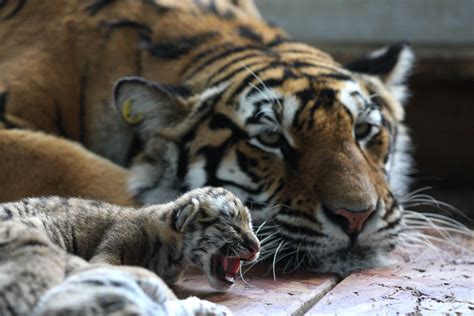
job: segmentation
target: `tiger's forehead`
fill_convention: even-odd
[[[250,135],[257,134],[263,130],[268,131],[279,131],[283,133],[292,127],[295,122],[296,118],[305,107],[312,106],[316,108],[319,101],[323,98],[325,103],[338,103],[344,106],[352,116],[355,121],[359,116],[363,115],[372,104],[370,95],[366,88],[355,81],[350,80],[330,82],[329,84],[313,83],[309,80],[305,82],[300,80],[300,86],[292,85],[284,85],[280,87],[269,87],[262,82],[259,86],[252,84],[239,96],[238,104],[235,108],[237,116],[240,122],[245,125],[247,131]]]

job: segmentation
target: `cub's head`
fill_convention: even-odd
[[[343,273],[377,264],[379,257],[396,245],[402,217],[402,209],[397,200],[406,193],[411,160],[407,152],[409,140],[403,123],[404,113],[403,103],[406,96],[404,82],[413,60],[412,50],[404,43],[380,49],[344,66],[337,63],[327,55],[305,44],[288,41],[276,41],[260,52],[252,52],[251,57],[216,62],[207,68],[198,66],[189,70],[187,79],[182,86],[172,86],[137,78],[124,78],[117,83],[114,97],[117,108],[127,122],[134,127],[137,137],[144,143],[144,150],[134,161],[130,189],[137,199],[145,204],[173,198],[178,193],[207,185],[226,188],[235,193],[252,211],[254,224],[265,223],[258,236],[266,239],[261,248],[276,260],[285,257],[291,266]]]
[[[224,290],[229,288],[233,285],[235,277],[240,268],[240,261],[255,261],[259,254],[260,244],[253,231],[249,211],[235,195],[222,188],[205,187],[193,190],[185,194],[173,203],[176,210],[173,214],[172,224],[177,231],[183,233],[184,259],[204,270],[210,284],[215,288]]]

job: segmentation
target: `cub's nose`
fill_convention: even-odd
[[[257,259],[260,249],[260,247],[259,243],[253,242],[247,246],[247,248],[248,252],[240,257],[241,260],[246,261],[253,261],[256,259]]]
[[[371,214],[375,211],[375,207],[372,206],[365,210],[359,210],[355,211],[342,208],[332,209],[323,204],[323,210],[326,216],[333,222],[338,225],[350,236],[355,236],[361,232],[365,223]]]

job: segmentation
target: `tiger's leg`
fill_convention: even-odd
[[[80,258],[71,256],[50,242],[46,235],[39,230],[17,222],[8,221],[0,223],[0,315],[29,315],[39,298],[50,288],[62,282],[68,272],[73,269],[83,267],[88,264]]]
[[[133,199],[127,191],[128,172],[124,169],[103,158],[96,155],[74,142],[39,132],[24,130],[0,130],[0,172],[2,179],[0,186],[0,202],[13,201],[24,197],[53,195],[66,196],[78,196],[100,200],[120,205],[134,205]]]
[[[225,307],[193,297],[185,300],[178,300],[162,280],[154,274],[142,268],[124,266],[120,267],[101,265],[93,266],[68,277],[65,281],[49,291],[40,301],[34,311],[34,315],[107,315],[111,314],[140,315],[230,315],[230,311]]]

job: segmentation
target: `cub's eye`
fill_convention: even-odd
[[[271,147],[276,147],[280,145],[282,137],[280,133],[278,132],[265,132],[256,136],[257,140],[264,145]]]
[[[366,138],[371,135],[374,129],[374,125],[373,124],[365,123],[359,123],[355,125],[354,130],[355,137],[358,139],[362,139]]]

